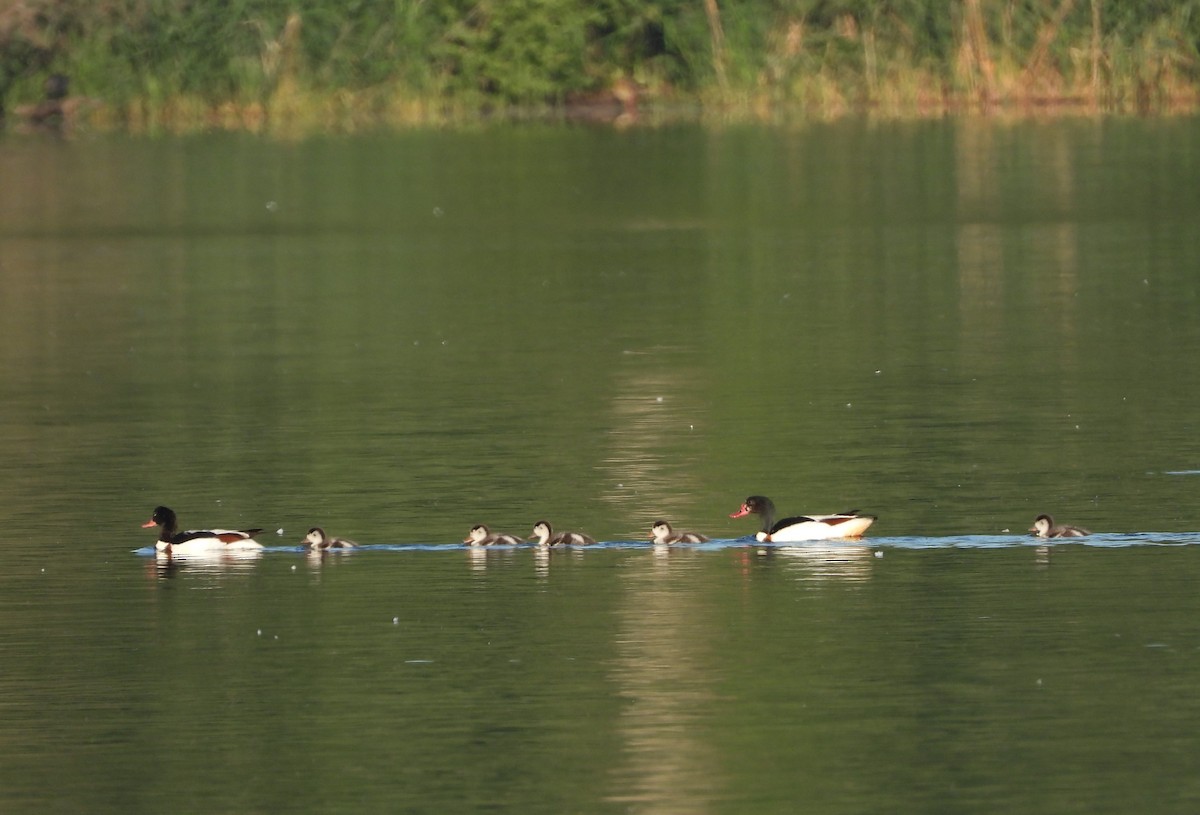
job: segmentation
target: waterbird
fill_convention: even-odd
[[[776,508],[770,498],[753,494],[745,500],[737,512],[730,514],[730,518],[739,518],[751,514],[758,514],[762,520],[761,529],[755,536],[759,542],[788,542],[840,538],[860,538],[878,517],[871,515],[860,514],[858,509],[830,515],[807,515],[784,518],[776,523]]]
[[[662,520],[654,522],[651,531],[651,538],[655,544],[694,543],[700,543],[709,541],[709,537],[693,532],[674,532],[669,522]]]
[[[1077,537],[1088,536],[1091,532],[1083,528],[1067,525],[1056,525],[1053,518],[1045,513],[1037,516],[1032,526],[1028,531],[1036,537],[1045,538]]]
[[[243,551],[261,549],[262,545],[253,540],[253,536],[261,532],[260,528],[241,530],[225,530],[221,529],[177,531],[177,517],[174,511],[164,506],[157,506],[150,519],[141,528],[161,527],[156,547],[159,552],[179,554],[209,553],[227,551]]]
[[[322,527],[311,527],[303,541],[311,551],[324,551],[340,549],[348,549],[356,547],[358,544],[350,540],[338,537],[328,537]]]
[[[528,539],[537,541],[539,545],[545,546],[568,545],[587,545],[597,543],[594,539],[587,535],[579,532],[566,532],[554,533],[551,525],[548,521],[542,520],[536,523],[533,528],[533,535]]]
[[[493,533],[486,524],[477,524],[471,528],[467,537],[462,541],[473,546],[518,545],[523,542],[521,538],[514,535],[502,533]]]

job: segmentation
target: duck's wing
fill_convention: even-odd
[[[249,539],[260,533],[263,529],[250,529],[248,530],[189,530],[180,532],[173,536],[170,542],[174,544],[178,544],[193,540],[212,538],[228,543]]]
[[[793,525],[810,522],[814,522],[820,520],[820,516],[795,516],[782,519],[774,524],[770,531],[772,534],[780,530]]]

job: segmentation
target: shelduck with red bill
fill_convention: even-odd
[[[759,542],[793,542],[814,540],[861,537],[877,518],[872,515],[861,514],[856,510],[829,515],[807,515],[790,517],[775,521],[776,509],[771,499],[756,495],[747,498],[738,511],[731,514],[730,518],[739,518],[751,514],[759,515],[762,522],[760,531],[755,535]]]
[[[150,520],[142,524],[142,528],[160,527],[159,537],[155,547],[159,552],[180,555],[202,553],[210,554],[222,552],[259,550],[263,548],[261,544],[253,540],[253,536],[263,531],[259,528],[243,530],[197,530],[177,531],[177,515],[169,507],[157,506]]]

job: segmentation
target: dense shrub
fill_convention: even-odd
[[[220,3],[186,0],[0,0],[0,101],[32,101],[49,72],[69,74],[76,90],[115,104],[161,104],[181,95],[207,104],[269,102],[281,87],[310,94],[357,93],[409,95],[477,105],[556,104],[576,94],[602,90],[620,78],[634,81],[651,97],[690,95],[726,106],[753,99],[783,106],[833,99],[859,105],[906,99],[1015,100],[1033,96],[1085,96],[1107,103],[1191,94],[1200,86],[1200,0],[738,0],[312,0],[230,0]]]

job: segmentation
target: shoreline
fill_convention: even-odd
[[[618,128],[667,126],[682,123],[717,125],[776,125],[858,119],[881,121],[917,121],[948,118],[1009,120],[1052,118],[1172,118],[1200,113],[1200,93],[1179,93],[1152,103],[1102,102],[1083,94],[1033,94],[1004,98],[983,99],[962,94],[912,99],[882,98],[854,101],[826,96],[810,101],[774,102],[765,98],[646,99],[634,108],[607,101],[537,105],[467,104],[463,101],[419,98],[372,91],[336,91],[330,92],[295,92],[263,102],[209,102],[185,96],[158,102],[137,99],[120,106],[85,97],[63,99],[59,109],[47,116],[45,104],[17,106],[0,121],[0,129],[12,132],[48,131],[125,132],[134,135],[233,132],[284,137],[433,128],[465,128],[502,124],[535,123],[583,124]]]

